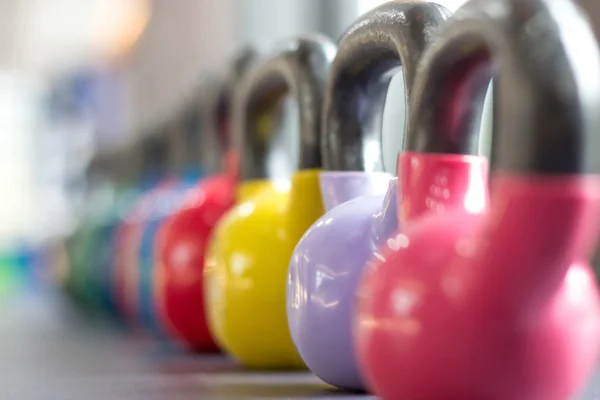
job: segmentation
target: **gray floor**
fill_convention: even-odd
[[[244,372],[232,362],[220,356],[190,356],[126,334],[122,331],[99,320],[84,319],[53,296],[29,297],[24,300],[8,302],[3,300],[0,309],[0,399],[5,400],[113,400],[161,400],[264,399],[370,399],[374,397],[340,392],[324,384],[310,374],[301,372],[283,373],[254,373]],[[600,372],[593,384],[580,399],[600,399]]]
[[[106,400],[132,400],[293,399],[369,399],[373,397],[355,394],[342,393],[324,384],[309,373],[301,372],[265,373],[245,372],[234,363],[219,355],[205,356],[191,356],[184,353],[132,335],[98,319],[85,319],[54,296],[29,297],[0,304],[0,399],[5,400]]]

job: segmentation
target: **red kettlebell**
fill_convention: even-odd
[[[458,11],[426,53],[413,90],[406,148],[424,153],[418,162],[406,163],[412,154],[400,155],[403,191],[398,204],[401,216],[429,198],[412,196],[422,171],[461,150],[473,137],[477,113],[492,73],[490,66],[496,67],[494,153],[492,164],[490,205],[488,210],[469,209],[487,194],[485,187],[473,184],[471,201],[442,213],[427,213],[404,224],[401,233],[391,238],[368,267],[359,287],[354,332],[361,367],[372,390],[384,399],[568,400],[580,390],[595,366],[600,340],[600,303],[594,275],[587,261],[597,239],[600,214],[600,179],[596,153],[600,145],[600,52],[589,24],[571,0],[473,0]]]
[[[172,335],[191,350],[205,352],[218,350],[208,328],[204,311],[204,298],[203,279],[205,250],[213,228],[222,215],[234,204],[237,179],[236,157],[234,153],[224,151],[228,146],[230,101],[235,85],[254,57],[252,51],[245,51],[235,60],[229,73],[223,80],[209,79],[202,86],[198,105],[202,122],[202,141],[201,146],[204,171],[210,175],[203,179],[186,194],[182,207],[164,223],[159,232],[156,252],[159,262],[155,269],[154,289],[157,309]]]

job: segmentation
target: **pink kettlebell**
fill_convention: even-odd
[[[354,332],[360,366],[370,388],[384,400],[454,399],[521,400],[568,400],[578,393],[594,369],[600,342],[600,303],[595,278],[588,261],[597,239],[600,216],[600,179],[597,152],[600,146],[600,51],[588,22],[571,0],[473,0],[459,10],[439,32],[438,40],[425,52],[413,92],[406,146],[419,154],[405,153],[399,156],[401,190],[398,202],[400,220],[431,198],[413,195],[421,185],[441,183],[445,165],[472,139],[490,77],[495,74],[494,151],[491,164],[489,208],[481,206],[488,194],[485,185],[473,183],[463,205],[441,213],[427,213],[402,225],[402,230],[387,241],[367,268],[359,287]]]

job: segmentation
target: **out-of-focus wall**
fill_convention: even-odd
[[[290,36],[319,30],[335,39],[356,16],[356,5],[354,0],[238,0],[179,0],[175,1],[153,0],[152,5],[152,17],[145,33],[133,51],[123,63],[128,88],[126,129],[129,133],[143,131],[146,126],[169,115],[202,72],[218,68],[228,61],[235,52],[246,44],[267,48],[279,41]]]
[[[154,0],[152,4],[152,16],[144,34],[131,53],[123,63],[127,85],[126,92],[126,113],[124,125],[125,131],[130,133],[139,131],[156,121],[166,117],[188,91],[189,87],[199,76],[202,71],[217,67],[232,54],[235,48],[235,29],[234,22],[235,8],[232,0],[176,0],[172,1]]]
[[[237,7],[236,17],[239,29],[236,36],[237,41],[255,43],[267,47],[282,39],[295,35],[310,32],[320,32],[335,40],[343,31],[358,15],[356,0],[305,0],[301,1],[295,0],[235,0]]]
[[[94,65],[108,70],[116,69],[124,83],[125,102],[117,107],[124,112],[123,121],[111,134],[115,136],[138,134],[154,122],[168,116],[178,105],[202,72],[221,67],[242,44],[251,43],[266,48],[285,37],[309,31],[320,31],[336,39],[358,15],[379,4],[385,0],[151,0],[152,15],[143,37],[125,57],[98,65],[101,57],[89,44],[98,38],[101,15],[117,15],[115,5],[142,3],[143,0],[4,0],[0,2],[0,102],[6,105],[0,116],[0,124],[5,127],[0,133],[0,188],[3,198],[0,211],[0,238],[26,235],[45,224],[57,225],[49,215],[68,213],[67,194],[59,190],[53,179],[60,181],[61,172],[67,166],[51,157],[46,165],[43,161],[48,154],[58,154],[57,147],[71,145],[74,141],[50,145],[34,136],[38,104],[44,88],[28,83],[71,72],[79,66]],[[394,161],[401,137],[401,131],[405,117],[403,100],[402,79],[396,79],[390,90],[385,121],[384,138],[387,169],[394,173]],[[590,14],[590,18],[600,34],[600,0],[577,0]],[[466,0],[437,0],[453,11]],[[39,207],[41,197],[51,211],[45,211]],[[487,151],[491,143],[487,140],[482,145],[482,151]],[[79,153],[76,148],[65,153],[74,157]],[[47,153],[33,151],[36,146]],[[103,32],[112,33],[110,25]],[[43,170],[44,174],[35,173],[36,169]],[[293,118],[288,128],[293,129]]]
[[[308,32],[320,32],[336,39],[361,14],[384,1],[378,0],[156,0],[151,2],[151,17],[144,33],[133,49],[123,58],[99,65],[95,54],[73,35],[66,35],[67,30],[93,36],[91,24],[85,22],[90,15],[103,9],[101,0],[86,3],[70,0],[61,0],[50,7],[41,0],[28,0],[22,3],[8,3],[4,10],[13,10],[13,18],[8,18],[7,23],[13,21],[15,35],[25,47],[19,48],[9,34],[3,37],[5,51],[0,56],[5,65],[20,65],[32,74],[56,76],[58,70],[77,66],[77,57],[82,58],[81,66],[115,71],[123,84],[124,102],[113,111],[123,111],[114,132],[100,132],[107,137],[99,142],[108,143],[115,137],[126,139],[129,135],[144,134],[146,128],[171,115],[189,93],[197,79],[207,71],[221,68],[242,45],[251,44],[266,50],[283,39]],[[60,224],[51,222],[69,219],[68,194],[60,190],[60,176],[68,173],[68,162],[82,152],[76,148],[72,132],[66,135],[48,133],[43,141],[37,140],[39,154],[30,150],[31,144],[24,139],[30,136],[22,134],[5,145],[6,152],[15,155],[4,160],[14,160],[5,170],[16,172],[0,175],[0,185],[10,192],[5,201],[7,213],[0,214],[1,236],[27,235],[50,226],[60,231]],[[402,137],[401,130],[404,120],[402,80],[398,80],[390,92],[384,139],[388,171],[394,172],[394,160]],[[284,176],[287,172],[283,166],[297,144],[295,133],[295,109],[291,107],[277,146],[282,149],[271,162]],[[45,197],[45,212],[36,207],[32,199]],[[66,121],[54,129],[79,129]],[[44,37],[57,46],[55,55],[50,47],[44,47]],[[460,0],[447,0],[453,9]],[[59,156],[44,158],[61,154],[69,159],[60,161]],[[40,175],[31,172],[37,168],[45,173]],[[19,127],[20,132],[30,128]],[[87,125],[80,133],[87,132]],[[69,18],[78,19],[71,23]]]

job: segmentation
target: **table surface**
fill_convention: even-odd
[[[221,355],[193,356],[130,334],[100,319],[90,319],[75,311],[57,296],[29,296],[18,301],[2,301],[0,308],[0,397],[4,400],[100,400],[109,399],[132,400],[295,399],[332,399],[343,400],[356,399],[367,400],[375,397],[339,391],[325,384],[307,372],[247,372]],[[592,383],[578,400],[600,399],[600,367]]]

